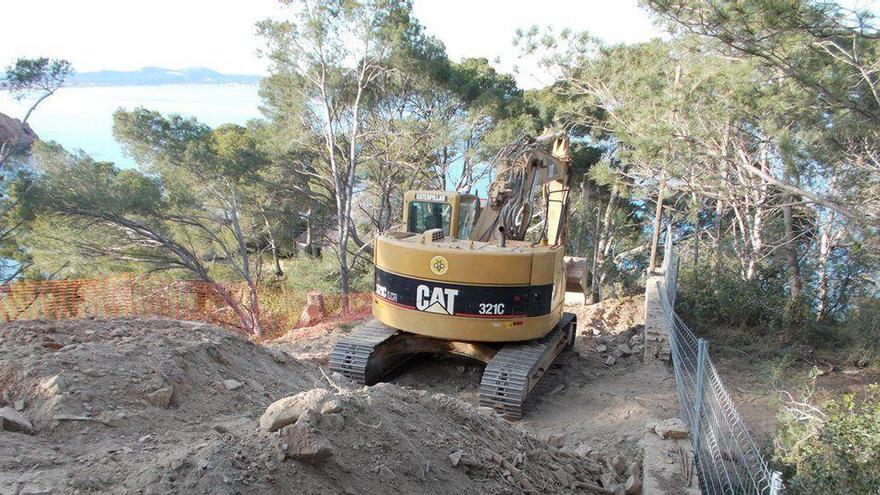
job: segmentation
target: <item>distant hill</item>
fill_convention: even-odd
[[[261,80],[261,76],[251,75],[225,74],[206,68],[187,68],[178,70],[155,67],[145,67],[136,71],[103,71],[75,73],[65,85],[69,86],[147,86],[177,84],[255,84]]]

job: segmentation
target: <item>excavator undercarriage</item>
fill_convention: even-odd
[[[403,332],[387,326],[376,320],[372,320],[358,327],[352,334],[340,339],[333,349],[330,358],[331,369],[361,384],[373,385],[402,365],[413,356],[424,353],[446,353],[470,357],[486,364],[479,390],[480,405],[492,408],[511,419],[521,419],[524,404],[530,393],[563,351],[573,347],[576,331],[576,316],[565,312],[562,318],[549,333],[540,338],[518,343],[497,344],[446,340]]]

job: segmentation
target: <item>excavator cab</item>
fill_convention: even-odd
[[[456,239],[469,239],[480,213],[480,204],[479,199],[476,195],[453,192],[420,190],[406,192],[404,196],[404,223],[407,233],[420,234],[429,230],[442,229],[444,235]]]

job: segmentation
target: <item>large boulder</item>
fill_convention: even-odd
[[[260,426],[263,430],[272,432],[294,423],[309,409],[320,410],[323,403],[333,397],[332,393],[325,389],[316,388],[283,398],[271,404],[260,418]]]

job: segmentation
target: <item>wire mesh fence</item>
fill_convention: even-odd
[[[671,230],[667,230],[664,249],[664,257],[662,261],[661,268],[663,272],[664,287],[663,288],[670,307],[674,308],[677,294],[677,286],[679,263],[679,258],[675,252],[673,243]]]
[[[671,352],[681,417],[689,426],[702,493],[707,494],[762,494],[779,495],[784,492],[781,474],[770,469],[742,420],[709,355],[707,341],[695,335],[674,311],[677,283],[678,263],[671,237],[667,236],[663,265],[664,273],[663,281],[658,283],[658,290],[668,326]]]
[[[29,320],[61,320],[81,318],[163,318],[204,322],[241,331],[250,331],[242,322],[242,315],[246,313],[246,319],[257,318],[263,337],[277,336],[290,330],[307,326],[352,320],[367,316],[370,312],[371,295],[367,293],[343,294],[321,294],[321,309],[315,317],[303,318],[303,311],[309,302],[307,292],[291,290],[284,287],[261,287],[255,291],[256,304],[250,303],[251,289],[243,284],[220,284],[189,280],[178,280],[165,277],[127,275],[107,278],[47,281],[22,281],[0,285],[0,319],[5,322]]]

